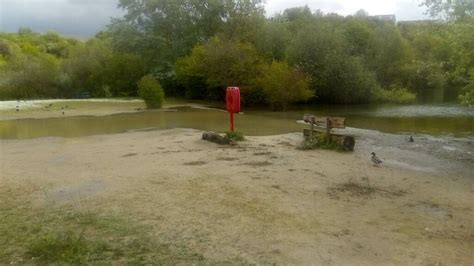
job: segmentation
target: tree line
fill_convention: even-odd
[[[439,20],[395,24],[370,17],[362,10],[351,16],[342,16],[313,11],[306,7],[290,8],[270,18],[265,17],[262,0],[183,0],[179,1],[157,0],[142,1],[134,0],[120,0],[119,6],[126,11],[123,18],[114,19],[107,28],[86,41],[63,37],[53,32],[40,34],[23,27],[16,33],[0,33],[0,99],[68,97],[134,97],[138,95],[137,82],[144,76],[150,74],[158,80],[168,96],[185,97],[191,99],[222,100],[227,86],[241,86],[244,105],[264,104],[276,109],[286,109],[289,105],[300,102],[319,103],[349,103],[435,101],[454,101],[460,99],[468,104],[474,97],[474,33],[473,6],[467,1],[424,1],[432,16],[442,16]]]

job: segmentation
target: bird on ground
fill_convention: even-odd
[[[372,154],[371,160],[373,163],[373,164],[377,166],[381,164],[382,163],[382,159],[381,161],[376,155],[375,152],[370,153]]]
[[[410,142],[414,142],[414,140],[412,136],[410,136],[407,141]]]

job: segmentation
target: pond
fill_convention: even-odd
[[[244,109],[244,114],[236,115],[236,129],[247,135],[267,135],[280,134],[300,131],[305,126],[296,122],[306,113],[324,116],[326,115],[346,117],[346,126],[376,130],[389,133],[426,134],[438,136],[474,137],[474,109],[455,105],[418,105],[402,106],[380,105],[358,105],[354,106],[334,105],[319,106],[303,107],[299,109],[286,112],[274,112],[258,109]],[[168,109],[101,116],[79,116],[33,119],[0,120],[0,139],[23,139],[54,136],[65,137],[75,137],[102,134],[120,133],[132,130],[154,129],[189,128],[222,132],[228,130],[228,115],[224,110],[186,107],[177,107]]]

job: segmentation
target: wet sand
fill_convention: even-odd
[[[374,265],[390,264],[401,265],[472,265],[474,246],[473,202],[474,166],[468,152],[456,153],[456,145],[440,143],[439,147],[448,146],[442,153],[433,148],[433,140],[417,138],[415,143],[406,143],[401,136],[353,130],[357,137],[356,150],[352,153],[317,150],[303,151],[296,149],[302,139],[301,133],[261,137],[251,137],[235,146],[221,146],[200,140],[202,132],[189,128],[157,131],[143,131],[75,138],[44,138],[25,140],[0,140],[0,189],[27,188],[33,191],[26,199],[40,205],[46,200],[44,191],[55,204],[86,204],[94,210],[117,213],[154,228],[149,234],[179,244],[183,243],[204,256],[221,260],[238,257],[248,262],[261,264]],[[385,162],[380,168],[370,164],[370,151],[375,151]]]

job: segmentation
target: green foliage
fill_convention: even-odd
[[[308,138],[304,140],[298,148],[302,150],[312,150],[317,149],[334,150],[341,151],[341,147],[336,143],[327,141],[325,136],[321,134],[315,134],[312,138]]]
[[[114,53],[109,39],[101,37],[94,38],[84,43],[73,39],[67,39],[54,32],[48,32],[44,34],[38,34],[26,29],[21,29],[19,34],[0,34],[0,76],[2,80],[0,84],[0,99],[35,98],[75,97],[81,93],[85,93],[93,97],[117,96],[122,97],[137,96],[137,82],[146,72],[146,67],[139,56],[129,53]]]
[[[128,51],[140,52],[143,58],[151,63],[153,68],[165,72],[170,72],[177,58],[187,55],[196,44],[206,40],[219,33],[225,33],[230,37],[234,35],[241,36],[245,34],[251,35],[251,30],[255,28],[257,18],[264,19],[262,6],[263,0],[247,0],[243,1],[229,0],[224,1],[208,0],[203,1],[189,0],[172,1],[166,0],[142,1],[120,0],[119,6],[127,11],[127,15],[123,19],[115,21],[112,26],[113,32],[113,41]]]
[[[420,22],[401,22],[397,25],[372,19],[367,12],[360,10],[353,16],[344,17],[334,14],[327,14],[304,7],[290,8],[270,18],[264,17],[263,0],[198,0],[184,0],[180,1],[158,0],[148,1],[120,0],[119,5],[126,13],[123,18],[113,20],[107,29],[85,42],[61,36],[54,32],[39,34],[27,28],[20,28],[17,33],[0,33],[0,99],[51,97],[76,97],[81,94],[96,97],[137,97],[137,81],[149,72],[159,80],[168,95],[181,96],[193,99],[222,100],[227,86],[241,86],[243,104],[269,104],[278,109],[307,98],[305,82],[314,96],[311,101],[323,103],[365,103],[375,101],[413,101],[404,90],[384,91],[379,88],[404,88],[414,93],[419,101],[450,101],[458,99],[460,94],[466,95],[467,87],[471,85],[474,66],[474,54],[473,1],[426,0],[422,2],[432,15],[447,20]],[[273,60],[288,65],[274,65]],[[272,84],[273,90],[269,90],[266,84]]]
[[[164,92],[161,86],[157,80],[151,75],[147,75],[142,77],[138,83],[138,93],[141,98],[146,102],[147,108],[152,109],[161,108],[164,98]]]
[[[462,20],[472,18],[474,17],[474,2],[469,0],[424,0],[421,5],[427,6],[429,14],[433,17],[443,18],[451,20]]]
[[[72,231],[67,231],[65,232],[57,232],[34,239],[27,248],[27,255],[42,260],[40,261],[49,262],[78,263],[84,262],[84,258],[90,257],[101,253],[108,248],[105,244],[90,242],[86,241],[82,235],[76,235],[76,233]]]
[[[238,86],[243,87],[252,86],[260,71],[261,60],[254,46],[249,43],[230,41],[215,37],[205,44],[196,46],[189,56],[183,58],[177,61],[176,66],[176,76],[178,83],[185,87],[187,95],[192,95],[192,98],[205,98],[215,100],[219,100],[223,99],[226,86]],[[198,93],[193,91],[199,89]]]
[[[289,104],[308,100],[314,94],[309,88],[309,78],[302,72],[290,67],[287,62],[281,62],[273,61],[270,65],[263,68],[262,75],[258,78],[257,82],[262,89],[266,96],[266,99],[270,104],[274,110],[286,110]]]
[[[387,103],[408,104],[413,103],[416,101],[416,94],[409,92],[407,89],[403,88],[394,88],[386,90],[384,89],[380,89],[376,90],[376,94],[375,98],[376,102]]]
[[[31,205],[29,201],[20,200],[25,198],[24,191],[30,191],[24,188],[18,189],[12,189],[4,187],[0,194],[3,209],[0,213],[0,265],[14,264],[29,265],[97,265],[120,264],[142,265],[157,264],[161,265],[182,264],[219,264],[219,261],[210,261],[201,254],[196,252],[185,243],[175,242],[171,243],[151,236],[149,227],[140,225],[125,213],[117,215],[98,210],[90,210],[86,204],[82,203],[80,209],[72,206],[58,206],[51,201],[47,206]]]
[[[232,141],[238,142],[236,141],[241,141],[245,140],[245,138],[242,132],[234,131],[230,131],[226,132],[227,139],[228,138]]]
[[[460,101],[462,105],[471,106],[473,106],[474,104],[474,83],[471,83],[471,85],[467,87],[466,86],[466,91],[465,93],[460,95],[459,98]]]
[[[374,91],[378,85],[373,73],[368,70],[364,65],[361,58],[349,55],[344,48],[344,37],[342,33],[334,32],[330,28],[323,25],[315,24],[299,31],[290,49],[290,53],[289,58],[292,63],[299,67],[311,77],[311,82],[310,87],[314,91],[318,101],[332,103],[361,103],[370,102]]]

